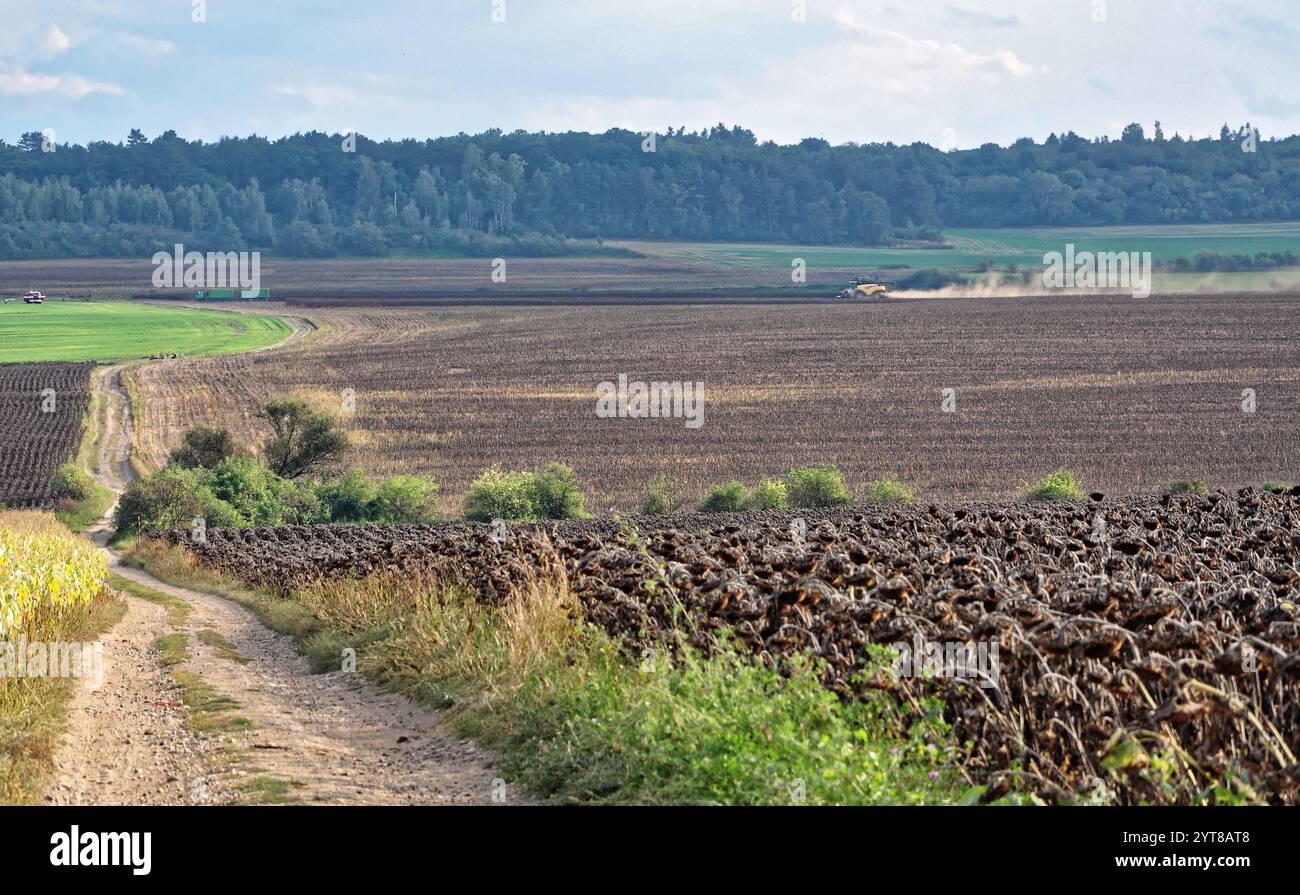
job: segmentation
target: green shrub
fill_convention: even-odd
[[[702,500],[697,505],[696,509],[700,512],[735,512],[742,511],[748,508],[750,501],[750,496],[747,488],[740,481],[733,481],[725,484],[713,486]]]
[[[1208,488],[1202,480],[1194,479],[1180,479],[1171,481],[1164,486],[1161,493],[1172,495],[1202,495],[1208,493]]]
[[[559,519],[586,518],[585,497],[579,486],[574,471],[565,464],[553,462],[532,474],[528,489],[535,515],[543,519]]]
[[[124,491],[114,513],[114,524],[119,534],[131,534],[151,529],[190,528],[195,518],[202,518],[209,528],[238,526],[243,520],[237,511],[213,494],[198,471],[176,467],[169,467],[154,474],[131,482]]]
[[[398,475],[385,480],[380,484],[369,514],[371,521],[386,523],[425,523],[437,521],[438,515],[436,498],[439,485],[431,479],[410,475]]]
[[[867,492],[867,502],[878,504],[911,504],[914,500],[914,492],[900,480],[894,477],[886,477],[869,484]]]
[[[311,410],[305,403],[295,400],[269,401],[263,408],[263,415],[271,424],[274,435],[265,443],[263,452],[268,468],[277,475],[290,480],[332,466],[345,454],[349,446],[348,436],[329,415]]]
[[[647,515],[652,515],[670,513],[677,507],[678,501],[676,485],[668,475],[661,472],[652,476],[647,484],[642,508],[642,512]]]
[[[1261,490],[1268,492],[1277,493],[1285,492],[1295,487],[1293,483],[1281,481],[1267,481],[1261,486]]]
[[[169,463],[187,468],[214,468],[225,459],[235,455],[236,451],[232,437],[227,430],[200,426],[186,431],[181,444],[170,454]]]
[[[91,493],[93,486],[93,481],[85,471],[73,461],[67,461],[59,467],[53,482],[55,495],[75,501],[85,500]]]
[[[1065,501],[1081,499],[1083,495],[1082,487],[1072,472],[1064,470],[1058,470],[1042,478],[1038,483],[1028,486],[1025,495],[1027,499],[1037,501]]]
[[[277,477],[274,481],[275,496],[283,510],[283,524],[292,525],[304,525],[324,523],[331,521],[330,508],[322,498],[318,485],[302,480],[284,480]]]
[[[515,520],[586,518],[585,499],[572,469],[562,463],[554,462],[534,472],[503,471],[495,466],[486,471],[472,484],[464,499],[463,514],[468,521],[490,521],[497,518]]]
[[[463,514],[466,520],[485,522],[495,519],[526,520],[537,518],[531,492],[532,474],[523,472],[505,472],[495,465],[481,474],[470,486],[463,503]]]
[[[378,487],[363,470],[352,470],[340,476],[329,480],[319,487],[320,498],[326,507],[330,521],[344,523],[359,523],[369,521],[373,505],[378,496]]]
[[[847,504],[850,499],[850,493],[839,470],[834,465],[823,465],[791,469],[787,481],[789,506],[814,508]]]
[[[758,483],[751,496],[749,505],[752,509],[761,510],[773,510],[785,508],[788,503],[788,486],[783,480],[763,479]]]
[[[276,492],[277,477],[251,457],[241,456],[228,456],[220,461],[205,477],[199,472],[199,480],[205,481],[214,496],[232,507],[239,517],[239,526],[284,524],[284,507]]]

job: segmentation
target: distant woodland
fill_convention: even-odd
[[[1118,140],[1084,138],[1073,134],[946,152],[924,144],[831,145],[817,138],[786,146],[757,140],[748,129],[719,125],[701,133],[671,128],[653,137],[619,129],[600,134],[503,132],[381,142],[312,132],[274,140],[253,136],[208,143],[183,139],[170,131],[152,138],[134,129],[122,141],[48,147],[39,132],[25,134],[15,146],[0,142],[0,258],[143,256],[177,241],[197,250],[257,249],[287,256],[384,255],[392,252],[566,254],[610,237],[877,245],[940,238],[944,227],[1185,223],[1300,219],[1300,137],[1252,141],[1249,130],[1224,127],[1217,137],[1192,140],[1165,134],[1158,124],[1150,131],[1132,123]]]

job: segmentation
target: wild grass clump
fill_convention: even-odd
[[[1198,495],[1208,494],[1208,487],[1203,481],[1193,478],[1171,480],[1162,489],[1163,494],[1175,496]]]
[[[1064,501],[1077,500],[1083,498],[1083,488],[1073,473],[1062,469],[1045,476],[1035,484],[1026,486],[1025,498],[1032,501]]]
[[[757,510],[773,510],[782,509],[788,506],[788,497],[789,489],[786,482],[778,479],[762,479],[754,489],[749,502],[749,508]]]
[[[466,520],[485,522],[495,519],[520,520],[586,518],[585,499],[572,469],[562,463],[551,463],[533,472],[505,471],[495,466],[487,470],[472,484],[464,499],[463,514]]]
[[[907,727],[889,695],[872,693],[864,700],[846,704],[821,684],[821,668],[812,657],[792,657],[782,671],[757,662],[726,639],[708,656],[682,642],[632,656],[624,644],[582,622],[580,606],[563,577],[531,579],[500,605],[479,604],[463,589],[407,578],[378,576],[366,580],[325,583],[296,595],[334,637],[334,649],[356,648],[359,669],[408,695],[444,709],[461,729],[497,749],[503,771],[536,795],[557,803],[714,804],[887,804],[954,801],[958,785],[938,704],[923,704],[919,720]]]
[[[732,481],[727,483],[713,486],[704,497],[697,503],[696,508],[698,512],[740,512],[749,508],[751,496],[749,491],[744,484],[738,481]]]
[[[826,507],[849,504],[850,492],[838,468],[832,465],[821,465],[791,469],[786,481],[788,501],[791,507],[808,508]]]
[[[642,513],[646,515],[660,515],[673,512],[679,504],[677,484],[666,474],[661,472],[653,475],[647,483],[642,506]]]
[[[877,504],[910,504],[915,500],[914,492],[900,480],[894,477],[886,477],[868,484],[866,498],[868,503]]]

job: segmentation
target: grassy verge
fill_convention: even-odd
[[[74,461],[77,467],[91,475],[88,481],[89,494],[81,501],[67,501],[64,506],[55,511],[55,516],[70,529],[77,532],[83,531],[97,523],[112,505],[114,498],[113,492],[93,479],[93,472],[98,451],[106,426],[107,405],[99,391],[92,391],[83,424],[83,434]]]
[[[55,516],[70,529],[77,532],[83,531],[97,523],[113,505],[114,495],[111,490],[97,483],[93,483],[88,497],[80,501],[71,502],[55,511]]]
[[[68,704],[80,681],[75,678],[0,677],[0,804],[31,804],[39,800],[53,767],[54,754],[66,723]],[[125,605],[106,590],[99,596],[40,635],[43,640],[81,643],[94,641],[118,623],[125,611]]]
[[[181,548],[164,546],[145,538],[122,539],[115,545],[124,564],[142,569],[165,583],[202,591],[230,599],[252,610],[267,627],[292,637],[302,646],[322,629],[321,623],[312,613],[293,600],[280,599],[245,587],[238,582],[204,567],[188,552]]]
[[[286,600],[252,593],[201,568],[185,551],[137,542],[131,556],[158,577],[231,596],[254,609],[272,628],[293,635],[318,669],[343,667],[354,656],[357,670],[386,686],[444,711],[457,728],[496,750],[505,773],[538,797],[559,803],[712,804],[826,804],[941,803],[959,801],[968,793],[937,704],[911,707],[907,715],[885,694],[846,704],[822,687],[819,668],[812,660],[796,660],[783,670],[768,668],[724,643],[711,657],[681,644],[635,657],[610,636],[583,623],[575,598],[563,581],[536,581],[499,607],[482,606],[457,589],[406,578],[340,582],[307,589]]]
[[[240,664],[246,664],[250,661],[239,653],[231,642],[219,632],[212,628],[206,628],[199,631],[196,636],[199,641],[211,647],[218,658]]]
[[[122,367],[120,374],[120,380],[123,388],[126,392],[130,409],[131,419],[137,425],[142,418],[142,400],[132,374],[132,365],[128,364]],[[128,460],[136,476],[142,478],[148,476],[152,471],[139,455],[135,439],[131,439]]]
[[[195,672],[179,669],[191,658],[188,636],[182,631],[174,630],[155,641],[161,656],[161,663],[181,690],[190,723],[194,730],[202,734],[228,733],[247,729],[252,726],[248,720],[230,713],[242,707],[238,702],[220,693]],[[184,625],[193,608],[187,601],[142,585],[116,574],[111,574],[109,580],[112,586],[133,596],[162,606],[167,609],[171,626],[176,629]],[[216,647],[219,656],[244,661],[234,650],[233,645],[216,631],[206,629],[197,635],[200,641]]]
[[[115,573],[109,573],[109,583],[114,589],[162,606],[168,610],[170,624],[175,628],[183,626],[193,608],[188,602],[137,583]]]

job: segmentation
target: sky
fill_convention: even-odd
[[[1250,122],[1267,138],[1300,133],[1300,4],[1291,0],[572,0],[0,0],[0,138],[12,143],[25,131],[51,131],[54,142],[121,141],[134,126],[152,137],[169,128],[188,138],[355,131],[373,138],[423,138],[489,129],[567,131],[698,129],[722,122],[750,128],[761,138],[788,144],[813,135],[835,143],[924,142],[947,149],[1073,131],[1085,136],[1118,135],[1126,123],[1162,121],[1166,133],[1203,136]]]

